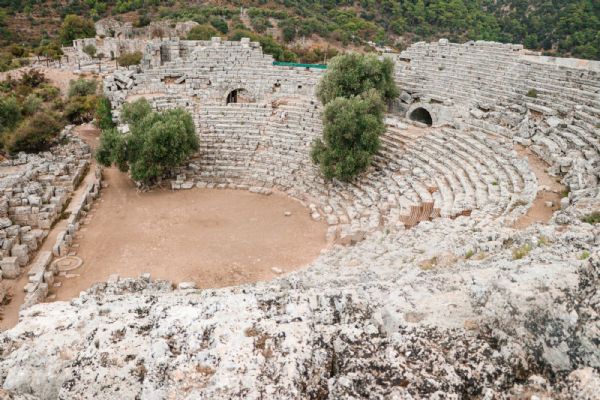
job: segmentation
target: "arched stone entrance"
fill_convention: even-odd
[[[238,88],[233,90],[228,93],[226,100],[226,104],[235,103],[253,103],[254,101],[247,90],[242,88]]]
[[[432,126],[433,122],[432,116],[429,111],[422,107],[418,107],[413,110],[409,113],[409,118],[410,120],[419,122],[424,124],[428,126]]]

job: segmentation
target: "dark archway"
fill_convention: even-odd
[[[226,100],[226,104],[235,103],[252,103],[253,101],[249,94],[247,90],[240,88],[239,89],[235,89],[230,92],[227,96]]]
[[[410,120],[419,122],[427,125],[428,126],[432,126],[433,121],[432,118],[431,114],[425,108],[419,107],[417,108],[411,112],[409,116]]]

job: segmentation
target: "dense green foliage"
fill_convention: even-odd
[[[327,72],[317,87],[317,96],[325,106],[323,117],[323,137],[314,141],[311,150],[311,157],[314,163],[319,165],[321,171],[327,179],[335,178],[344,181],[349,181],[369,167],[372,157],[380,147],[379,136],[385,131],[384,118],[385,103],[391,101],[398,96],[398,90],[393,79],[393,64],[387,59],[380,61],[376,56],[351,53],[334,57],[328,67]]]
[[[221,36],[220,35],[219,31],[210,25],[204,24],[203,25],[199,25],[190,30],[187,36],[187,40],[209,40],[213,37]]]
[[[231,31],[251,31],[262,42],[269,44],[273,55],[280,60],[295,60],[303,62],[327,61],[328,44],[339,49],[350,46],[354,49],[373,50],[370,42],[402,49],[419,40],[431,41],[444,37],[456,42],[471,40],[491,40],[503,42],[522,43],[529,49],[541,50],[550,55],[579,57],[600,60],[600,1],[596,0],[331,0],[324,1],[306,0],[250,0],[225,2],[209,0],[201,4],[171,0],[54,0],[50,1],[28,0],[24,1],[0,0],[0,71],[15,68],[28,63],[27,56],[34,54],[49,60],[58,60],[61,53],[59,44],[69,44],[72,39],[93,35],[93,21],[110,16],[120,18],[122,13],[137,12],[137,20],[133,14],[135,26],[146,26],[153,20],[168,18],[178,21],[191,20],[215,29],[222,35],[231,35]],[[10,47],[16,44],[26,51],[16,54]],[[154,37],[163,37],[164,31],[155,28]],[[245,16],[240,16],[240,6],[244,6]],[[207,37],[206,31],[200,37]]]
[[[52,112],[40,111],[35,114],[18,127],[14,133],[14,135],[8,145],[8,150],[13,153],[21,151],[30,152],[38,152],[48,149],[51,145],[64,126],[58,113]]]
[[[110,129],[115,127],[115,124],[112,118],[111,105],[110,100],[103,96],[98,99],[96,106],[95,113],[96,125],[102,130]]]
[[[371,89],[375,89],[381,94],[383,101],[388,101],[398,96],[398,90],[393,79],[394,63],[389,59],[381,61],[374,55],[369,55],[365,56],[357,53],[351,53],[333,58],[329,64],[327,73],[324,78],[320,81],[317,90],[317,95],[323,104],[326,104],[338,97],[350,97],[359,95]]]
[[[143,57],[142,53],[138,51],[134,52],[127,52],[120,55],[117,59],[117,61],[120,66],[124,66],[127,67],[132,65],[136,65],[140,63]]]
[[[96,155],[98,162],[105,166],[116,165],[123,171],[130,171],[132,179],[147,185],[151,185],[180,165],[191,155],[198,150],[199,145],[191,115],[186,111],[180,108],[165,111],[160,113],[151,111],[150,106],[144,98],[132,103],[124,105],[122,115],[123,121],[129,123],[130,133],[124,135],[117,132],[115,128],[104,130],[101,136],[101,142]]]
[[[95,35],[95,29],[93,21],[92,21],[81,16],[71,14],[66,16],[63,22],[59,33],[61,42],[65,45],[71,45],[73,40],[81,38],[94,37]]]
[[[63,109],[63,103],[59,96],[60,92],[57,88],[48,84],[44,75],[38,71],[32,70],[23,72],[19,80],[9,76],[6,80],[0,83],[0,149],[13,153],[21,151],[32,152],[45,150],[49,148],[64,126]]]
[[[96,80],[88,80],[81,78],[69,82],[68,98],[64,108],[64,115],[67,120],[72,123],[82,123],[91,121],[94,117],[98,100],[97,91],[98,84]]]
[[[323,121],[324,125],[323,138],[315,141],[311,150],[311,157],[314,163],[318,164],[324,176],[329,179],[336,178],[348,182],[358,174],[366,170],[370,164],[372,157],[380,147],[379,137],[385,130],[383,119],[383,113],[384,107],[379,94],[373,90],[361,95],[348,98],[339,97],[334,99],[326,105],[323,115]]]

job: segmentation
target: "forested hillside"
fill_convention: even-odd
[[[110,1],[88,0],[53,1],[31,0],[0,0],[0,69],[7,69],[15,59],[52,43],[58,36],[60,25],[67,14],[81,15],[95,20],[109,16],[133,22],[135,26],[144,26],[157,19],[193,20],[202,24],[201,35],[216,34],[229,37],[251,32],[256,40],[280,48],[280,59],[314,61],[332,51],[348,47],[368,50],[367,41],[400,49],[418,41],[446,37],[453,41],[475,40],[479,39],[506,42],[522,43],[529,49],[541,50],[548,54],[593,59],[600,59],[600,0],[357,0],[242,0],[226,1],[124,0]]]

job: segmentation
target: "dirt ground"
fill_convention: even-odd
[[[68,90],[70,80],[75,80],[81,77],[88,79],[94,76],[90,74],[83,74],[77,75],[70,71],[61,69],[41,67],[34,68],[44,73],[49,82],[60,89],[62,95],[66,97]],[[22,72],[31,69],[31,67],[23,67],[21,68],[0,73],[0,81],[4,80],[9,75],[15,78],[19,78]]]
[[[550,176],[547,172],[549,166],[529,149],[519,145],[515,145],[515,149],[521,157],[527,158],[530,168],[537,178],[539,187],[544,189],[538,191],[536,198],[526,214],[516,221],[514,227],[518,229],[523,229],[535,223],[546,223],[551,219],[553,215],[560,207],[561,192],[566,188],[559,183],[559,178]],[[546,205],[547,202],[552,202],[552,208]]]
[[[104,281],[112,274],[127,277],[136,277],[148,271],[154,279],[166,279],[175,282],[194,281],[201,288],[221,287],[271,279],[279,275],[271,269],[278,268],[284,273],[300,268],[313,260],[326,245],[326,224],[312,221],[306,208],[299,203],[283,195],[265,196],[237,190],[195,189],[184,191],[156,190],[145,193],[138,192],[126,174],[112,168],[105,170],[105,179],[108,185],[84,222],[72,249],[84,261],[83,266],[70,272],[76,276],[69,278],[58,276],[61,287],[53,289],[57,300],[65,300],[75,297],[96,282]],[[291,216],[284,215],[289,211]]]

